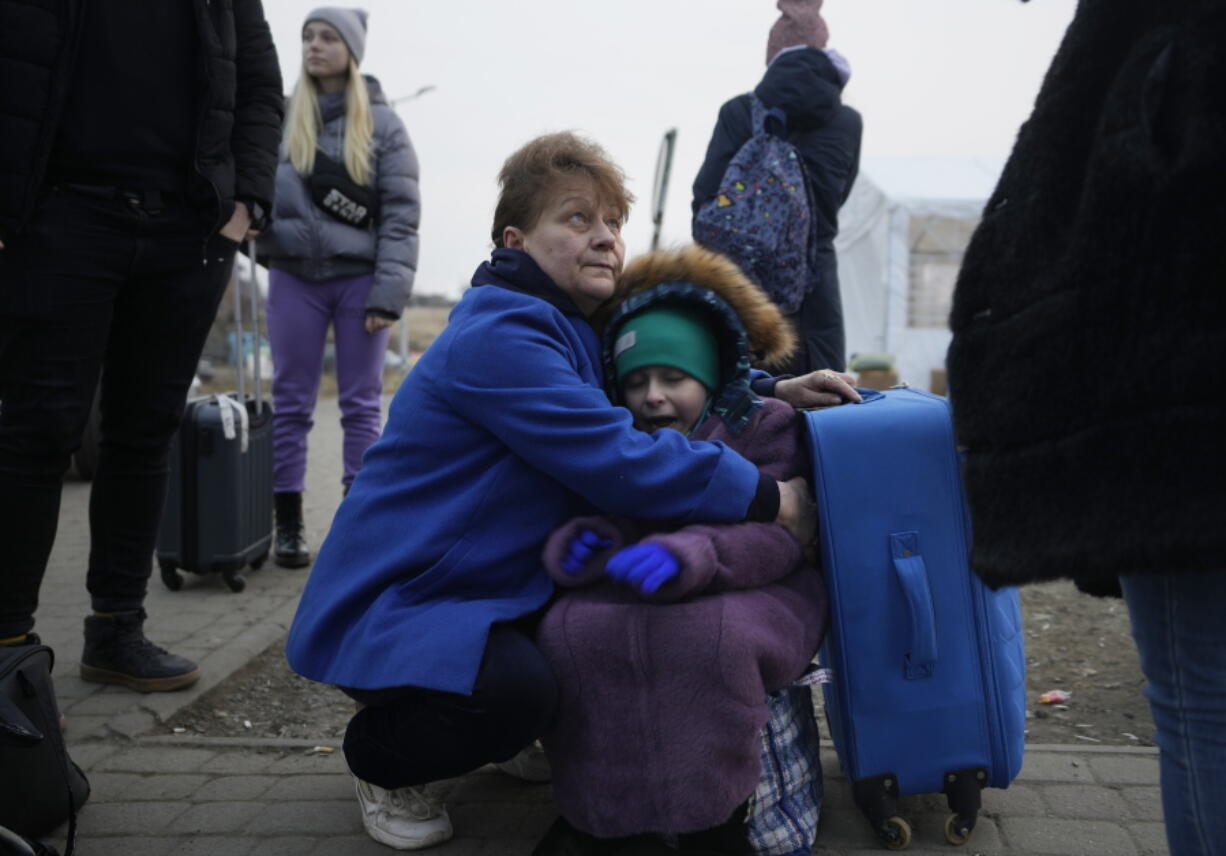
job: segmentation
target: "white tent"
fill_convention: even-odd
[[[929,389],[931,369],[943,367],[950,338],[947,322],[952,291],[965,246],[998,179],[1004,161],[972,158],[865,158],[848,200],[840,211],[840,232],[835,240],[848,353],[886,353],[894,355],[900,380],[916,387]]]

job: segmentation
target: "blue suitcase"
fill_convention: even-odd
[[[970,524],[965,505],[947,399],[917,390],[897,388],[880,392],[860,389],[864,402],[805,412],[819,520],[819,550],[831,606],[831,628],[820,654],[822,665],[832,670],[832,681],[824,686],[827,720],[843,772],[851,783],[855,800],[887,848],[901,849],[910,843],[911,827],[896,813],[899,795],[945,793],[951,812],[945,823],[945,838],[952,844],[965,844],[974,828],[984,787],[1006,788],[1021,769],[1025,713],[1024,658],[1019,597],[1016,589],[989,590],[969,567]]]

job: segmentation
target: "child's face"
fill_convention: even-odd
[[[661,428],[671,428],[682,433],[688,433],[701,415],[708,399],[708,393],[704,385],[686,372],[667,366],[648,366],[631,371],[622,381],[624,405],[632,412],[634,428],[650,433]]]

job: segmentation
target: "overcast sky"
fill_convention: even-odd
[[[378,77],[390,99],[409,95],[428,85],[434,90],[397,106],[420,158],[423,213],[417,292],[457,295],[491,247],[489,236],[499,165],[518,146],[540,133],[571,128],[597,140],[625,170],[638,201],[625,231],[630,255],[645,251],[650,245],[652,184],[661,137],[671,127],[679,131],[663,227],[664,243],[688,240],[690,190],[721,102],[754,86],[763,73],[766,35],[778,13],[770,0],[364,0],[371,17],[363,71]],[[1074,12],[1074,0],[828,0],[822,9],[831,33],[830,45],[849,58],[853,72],[843,98],[864,115],[863,156],[1005,156],[1030,109],[1047,66]],[[289,90],[300,74],[300,26],[314,2],[263,0]]]

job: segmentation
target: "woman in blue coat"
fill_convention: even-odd
[[[535,615],[553,593],[538,556],[549,532],[576,514],[597,510],[680,522],[780,521],[803,539],[813,534],[802,482],[778,483],[722,444],[692,442],[675,431],[648,435],[633,429],[629,412],[612,406],[602,391],[601,346],[587,318],[612,293],[625,256],[621,230],[631,200],[621,172],[598,147],[567,132],[534,139],[508,159],[500,175],[502,190],[494,217],[492,258],[478,267],[448,326],[420,360],[393,400],[383,435],[372,447],[320,550],[291,629],[287,651],[291,667],[310,679],[338,685],[364,706],[348,726],[344,746],[370,836],[394,848],[415,849],[446,840],[453,834],[445,810],[423,785],[512,757],[542,733],[554,712],[556,689],[549,667],[532,640]],[[855,395],[839,376],[830,373],[775,384],[794,404]]]

